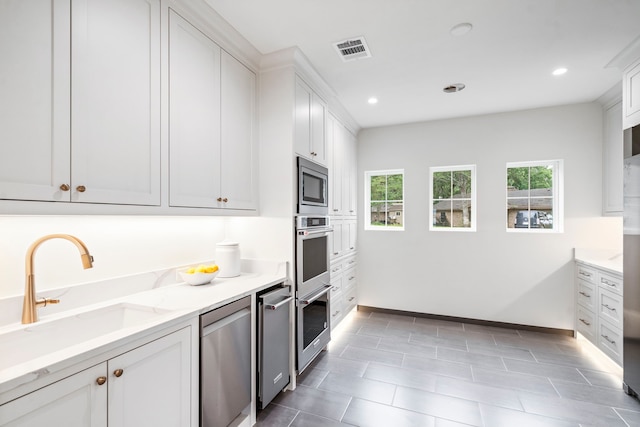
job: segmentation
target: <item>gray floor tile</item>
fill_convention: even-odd
[[[458,338],[454,339],[448,338],[443,338],[435,336],[418,333],[412,333],[411,337],[409,338],[409,342],[414,343],[435,347],[442,347],[455,349],[467,351],[467,345],[466,340]]]
[[[348,405],[351,400],[351,396],[344,394],[331,391],[331,392],[303,386],[299,386],[293,391],[286,391],[281,393],[274,399],[274,403],[279,405],[339,421],[342,417]]]
[[[301,374],[297,378],[297,384],[303,385],[309,387],[316,388],[322,382],[329,372],[328,370],[319,368],[314,365],[311,365]]]
[[[272,403],[271,403],[257,415],[257,424],[262,427],[278,427],[289,426],[298,413],[298,410],[285,407]]]
[[[405,355],[404,361],[402,365],[403,368],[415,369],[425,371],[437,375],[441,375],[470,380],[472,379],[471,366],[467,364],[460,363],[428,358],[418,357],[410,355]]]
[[[342,374],[329,373],[318,387],[318,389],[337,392],[379,403],[390,405],[396,390],[396,385],[371,379],[351,376]]]
[[[521,394],[520,400],[526,412],[545,416],[555,418],[573,421],[581,423],[611,427],[627,427],[625,423],[615,411],[610,407],[597,404],[568,399],[559,399],[530,394]]]
[[[348,408],[342,420],[343,423],[366,427],[435,427],[435,422],[434,417],[419,413],[390,406],[380,404],[359,399],[353,399]]]
[[[564,354],[560,353],[551,353],[534,349],[532,349],[532,352],[537,361],[543,363],[551,363],[579,368],[595,370],[600,370],[601,366],[595,359],[586,355],[582,356]]]
[[[513,347],[509,347],[493,345],[489,345],[474,343],[468,343],[468,348],[469,352],[496,356],[519,360],[532,361],[536,361],[532,353],[528,349],[524,349]]]
[[[430,358],[436,358],[436,347],[420,344],[413,342],[409,342],[409,340],[404,338],[388,337],[382,337],[377,348],[381,350],[389,351]]]
[[[469,427],[469,424],[465,424],[450,420],[448,420],[440,418],[436,418],[435,425],[435,427]]]
[[[363,377],[373,380],[380,381],[392,384],[430,391],[435,391],[436,381],[437,376],[427,372],[418,370],[395,367],[374,363],[370,363]]]
[[[553,396],[559,396],[552,384],[546,377],[542,377],[512,372],[507,372],[494,370],[490,370],[478,368],[473,368],[473,378],[475,382],[487,384],[495,387],[508,388],[515,390],[519,390]]]
[[[495,356],[484,355],[484,354],[471,353],[467,351],[456,350],[442,347],[437,349],[437,359],[468,364],[475,367],[486,368],[500,370],[506,370],[502,358]]]
[[[415,319],[415,323],[418,324],[433,326],[453,329],[464,330],[463,324],[460,322],[449,321],[430,318],[416,317]]]
[[[616,390],[622,389],[622,379],[618,375],[605,372],[588,370],[589,369],[578,369],[581,373],[589,382],[591,384],[595,386],[606,387],[612,388]]]
[[[543,363],[538,363],[505,358],[504,363],[509,371],[563,380],[579,383],[587,384],[587,380],[575,367]]]
[[[523,410],[522,406],[518,397],[517,393],[510,389],[489,386],[484,384],[446,377],[438,377],[436,381],[435,392],[453,397],[457,397],[473,401],[516,410]]]
[[[640,402],[636,399],[627,395],[621,390],[616,390],[609,388],[592,386],[583,384],[579,384],[557,380],[552,380],[552,382],[562,398],[570,399],[603,405],[608,405],[614,407],[635,410],[640,410]]]
[[[639,404],[638,411],[630,410],[625,409],[615,408],[616,413],[630,426],[640,426],[640,402]]]
[[[568,420],[556,419],[538,415],[484,404],[480,404],[480,408],[484,422],[486,427],[565,427],[580,427],[578,422]]]
[[[401,353],[392,352],[380,350],[348,346],[340,355],[341,358],[362,361],[366,362],[371,361],[382,363],[394,366],[401,366],[404,355]]]
[[[436,417],[464,423],[475,426],[483,426],[478,403],[464,399],[403,387],[398,387],[393,402],[394,406],[419,412]]]
[[[369,362],[367,361],[346,359],[337,356],[330,352],[326,352],[321,354],[314,362],[313,367],[322,369],[336,373],[342,373],[355,376],[362,376]]]
[[[349,424],[344,424],[337,421],[315,415],[303,412],[299,412],[298,414],[290,425],[290,427],[345,427]]]
[[[476,331],[472,331],[443,328],[439,328],[438,332],[438,336],[442,338],[449,338],[454,339],[465,340],[467,344],[472,343],[484,344],[493,345],[497,345],[493,335],[488,333],[480,332]]]
[[[493,334],[508,335],[512,335],[519,336],[518,330],[510,328],[505,328],[494,326],[481,325],[465,323],[463,326],[465,331],[473,331]]]
[[[372,328],[368,326],[363,326],[357,334],[348,333],[344,333],[337,336],[336,339],[332,339],[331,342],[335,344],[335,343],[344,344],[344,347],[348,346],[352,346],[366,348],[371,348],[376,349],[381,337],[361,333],[365,328]]]

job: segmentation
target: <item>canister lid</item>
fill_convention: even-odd
[[[238,242],[228,241],[223,241],[218,243],[217,242],[216,246],[238,246],[239,244]]]

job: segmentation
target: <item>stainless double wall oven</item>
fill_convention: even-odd
[[[297,336],[297,367],[300,374],[330,341],[330,282],[329,255],[330,235],[333,230],[330,224],[329,217],[325,215],[305,216],[299,215],[296,219],[296,272]]]

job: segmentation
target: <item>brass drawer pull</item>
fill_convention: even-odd
[[[61,184],[59,188],[60,188],[60,190],[65,192],[70,190],[70,188],[68,184]]]
[[[592,325],[591,324],[591,323],[581,318],[579,320],[584,324],[588,326]]]
[[[121,377],[123,373],[123,369],[117,369],[114,371],[114,375],[119,378],[120,377]]]
[[[81,193],[82,193],[86,191],[86,187],[82,185],[78,186],[77,185],[76,190]]]
[[[106,377],[102,376],[101,376],[96,379],[96,383],[99,385],[104,385],[106,383],[107,379]]]

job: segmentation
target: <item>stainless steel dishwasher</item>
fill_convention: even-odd
[[[200,426],[205,427],[227,427],[251,402],[251,297],[249,296],[200,315]]]

